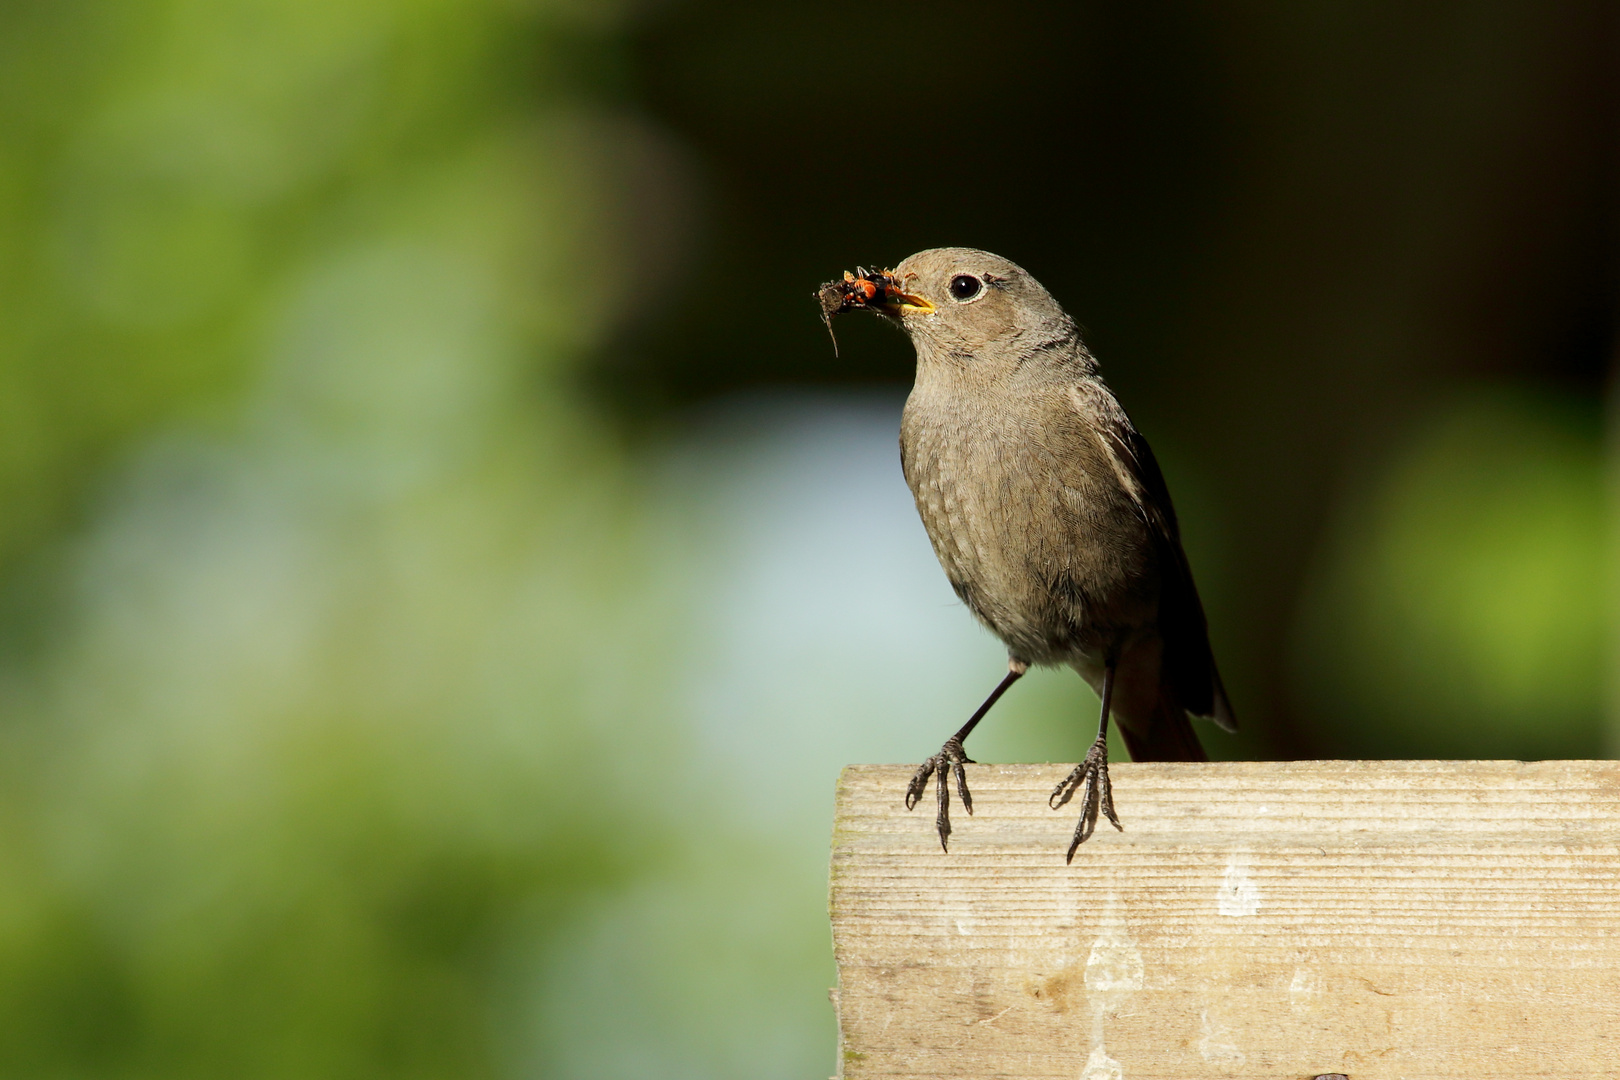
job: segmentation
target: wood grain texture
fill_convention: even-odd
[[[1436,1077],[1620,1077],[1620,762],[1415,762],[1116,764],[1111,768],[1124,834],[1103,826],[1067,867],[1062,860],[1076,811],[1049,811],[1045,798],[1067,765],[969,766],[975,816],[954,805],[952,851],[943,853],[933,832],[933,793],[912,813],[901,805],[911,766],[852,766],[840,778],[830,876],[843,1077],[1044,1077],[1086,1080],[1301,1077],[1341,1071],[1354,1080]]]

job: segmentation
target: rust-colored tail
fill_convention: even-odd
[[[1162,686],[1155,704],[1145,719],[1116,715],[1120,732],[1133,761],[1208,761],[1188,714],[1169,686]]]

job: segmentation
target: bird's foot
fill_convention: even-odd
[[[1084,761],[1056,786],[1049,798],[1049,804],[1054,811],[1066,804],[1077,791],[1082,791],[1081,815],[1066,857],[1066,862],[1071,862],[1078,847],[1094,833],[1100,811],[1118,830],[1123,831],[1112,803],[1111,785],[1108,772],[1107,744],[1105,738],[1099,737],[1089,750]]]
[[[966,781],[964,765],[974,760],[967,757],[961,742],[955,736],[944,744],[942,750],[921,765],[908,786],[905,802],[907,810],[913,809],[925,794],[930,777],[938,773],[936,826],[942,847],[948,853],[948,838],[952,831],[949,819],[949,780],[953,774],[958,792],[968,815],[972,814],[972,800]]]

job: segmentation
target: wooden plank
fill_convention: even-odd
[[[1076,811],[1050,812],[1045,798],[1067,766],[969,766],[976,816],[955,813],[951,853],[942,853],[933,831],[932,793],[914,813],[901,806],[910,766],[852,766],[840,779],[831,874],[831,910],[840,984],[841,1077],[1031,1077],[1098,1080],[1211,1077],[1307,1077],[1338,1072],[1352,1078],[1620,1077],[1620,762],[1416,762],[1114,764],[1114,792],[1125,833],[1103,826],[1066,867],[1063,857]]]

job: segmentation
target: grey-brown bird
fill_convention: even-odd
[[[909,335],[917,354],[916,382],[905,404],[900,433],[901,466],[936,554],[960,600],[1008,646],[1008,673],[974,714],[916,773],[905,796],[908,809],[916,805],[937,773],[937,831],[948,851],[950,778],[971,815],[964,742],[998,699],[1033,665],[1071,665],[1102,700],[1099,732],[1084,761],[1054,789],[1048,803],[1056,810],[1080,792],[1082,811],[1066,857],[1093,834],[1100,811],[1119,829],[1108,772],[1107,731],[1112,716],[1134,761],[1206,761],[1188,714],[1208,718],[1230,732],[1237,727],[1211,651],[1204,614],[1182,546],[1172,501],[1153,453],[1101,378],[1073,320],[1032,276],[1007,259],[969,248],[942,248],[919,252],[884,274],[848,275],[820,291],[824,316],[864,307],[896,321]]]

